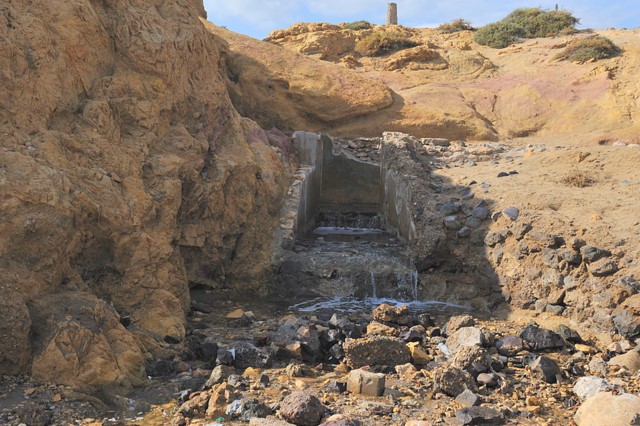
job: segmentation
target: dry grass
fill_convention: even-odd
[[[596,181],[584,172],[576,170],[577,171],[573,171],[561,179],[561,182],[566,185],[581,188],[591,186]]]

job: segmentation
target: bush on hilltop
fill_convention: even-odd
[[[478,29],[474,36],[474,41],[479,44],[495,48],[504,48],[522,38],[530,38],[547,37],[573,30],[580,20],[566,10],[554,11],[550,11],[539,8],[522,8],[515,10],[502,20],[485,26]]]

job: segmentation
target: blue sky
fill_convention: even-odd
[[[203,0],[210,21],[217,25],[224,26],[233,31],[262,39],[272,30],[285,28],[297,22],[327,22],[335,24],[363,19],[378,24],[384,24],[386,15],[387,0],[319,0],[311,1],[289,0]],[[395,0],[398,5],[399,23],[404,26],[413,27],[435,26],[459,18],[467,19],[475,26],[480,26],[500,19],[516,8],[538,6],[549,9],[555,8],[557,0],[519,1],[479,0]],[[613,1],[599,0],[565,0],[558,3],[560,7],[570,11],[582,21],[578,28],[635,28],[640,26],[640,0]]]

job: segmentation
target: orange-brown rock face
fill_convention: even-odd
[[[12,0],[0,9],[0,298],[0,333],[7,346],[0,349],[0,374],[32,371],[39,380],[63,382],[91,392],[101,389],[126,389],[141,379],[146,352],[162,353],[164,337],[184,338],[184,314],[189,306],[189,282],[217,287],[224,284],[246,291],[261,291],[269,261],[271,237],[289,179],[289,160],[269,144],[266,134],[254,123],[239,116],[229,99],[219,64],[223,47],[204,27],[198,15],[203,12],[201,1],[108,0],[103,2],[54,0],[32,4]],[[121,315],[132,318],[127,329],[118,322]],[[29,330],[39,332],[30,345]]]

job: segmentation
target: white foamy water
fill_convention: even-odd
[[[382,234],[385,232],[381,229],[367,228],[343,227],[317,227],[313,232],[317,235],[351,235],[374,234]]]
[[[407,305],[410,311],[424,313],[422,312],[447,314],[469,312],[472,310],[470,307],[442,302],[432,301],[403,301],[386,298],[375,298],[357,299],[353,297],[336,297],[330,298],[324,297],[320,297],[290,306],[290,310],[307,313],[326,310],[340,313],[369,312],[376,307],[384,303],[395,306]]]

